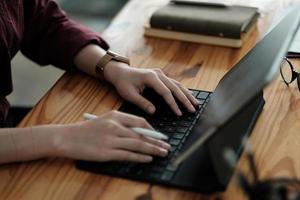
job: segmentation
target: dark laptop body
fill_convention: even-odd
[[[171,138],[180,130],[181,132],[183,128],[178,128],[172,132],[172,127],[163,130],[169,131],[168,134],[177,150],[170,152],[169,158],[155,158],[153,163],[149,164],[142,164],[118,162],[103,163],[84,161],[77,161],[76,165],[79,169],[86,170],[97,173],[106,174],[175,187],[201,192],[213,192],[225,189],[232,175],[233,171],[227,164],[223,158],[223,152],[226,147],[232,147],[239,156],[243,148],[242,142],[243,138],[248,137],[252,130],[264,104],[262,92],[264,86],[270,82],[278,72],[281,60],[284,57],[298,27],[300,18],[299,7],[291,10],[251,51],[224,76],[212,94],[202,91],[193,90],[202,103],[195,116],[185,113],[183,118],[186,120],[191,119],[192,126],[186,128],[187,132],[183,137],[184,143],[179,144],[175,144],[176,140]],[[132,104],[125,102],[120,109],[122,111],[139,115],[144,117],[153,124],[155,128],[165,120],[172,119],[169,123],[176,122],[180,123],[180,126],[186,125],[174,116],[170,115],[168,110],[163,112],[161,110],[169,109],[161,98],[151,90],[146,90],[144,94],[146,98],[150,99],[158,106],[157,115],[151,116],[148,115]],[[217,130],[211,138],[203,145],[199,147],[177,168],[172,168],[170,164],[170,160],[184,152],[196,143],[208,127],[217,127]],[[164,168],[158,176],[152,174],[157,164],[161,164]],[[166,112],[166,116],[159,116],[160,114]]]

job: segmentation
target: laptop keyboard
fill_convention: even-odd
[[[170,162],[174,156],[178,155],[191,132],[193,128],[199,119],[204,107],[209,100],[210,92],[194,90],[190,90],[193,92],[193,96],[198,100],[200,104],[199,107],[195,113],[190,113],[186,111],[182,107],[183,115],[180,117],[176,116],[166,105],[160,104],[156,106],[157,113],[153,116],[144,116],[149,123],[157,130],[167,135],[169,138],[167,142],[171,145],[171,149],[167,157],[162,158],[160,157],[154,157],[153,162],[144,164],[129,162],[115,162],[101,163],[97,171],[101,173],[124,177],[133,179],[144,180],[156,181],[163,182],[169,182],[173,178],[175,174],[177,169],[172,166]]]

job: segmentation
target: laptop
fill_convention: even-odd
[[[287,56],[290,58],[299,58],[300,56],[300,27],[297,31],[297,32],[293,40],[292,44],[291,44],[289,49],[288,52]]]
[[[109,162],[105,163],[76,160],[77,168],[87,171],[157,184],[205,193],[225,190],[233,173],[233,169],[226,162],[223,155],[224,149],[230,146],[239,156],[243,149],[243,140],[249,136],[263,107],[264,103],[262,90],[275,76],[278,72],[282,59],[285,55],[299,25],[300,17],[299,6],[291,9],[271,31],[220,80],[214,92],[195,90],[191,90],[200,103],[196,113],[184,112],[182,117],[176,117],[163,100],[153,90],[147,89],[142,94],[156,105],[158,111],[153,115],[148,115],[133,104],[126,102],[121,106],[120,111],[131,113],[146,118],[153,127],[169,136],[169,142],[172,147],[167,158],[155,157],[152,163],[145,164],[126,162]]]

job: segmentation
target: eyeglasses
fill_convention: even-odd
[[[245,175],[238,170],[235,176],[238,184],[246,195],[248,196],[250,200],[300,200],[300,180],[292,178],[285,177],[279,178],[275,178],[259,179],[259,177],[254,159],[254,154],[250,151],[246,152],[247,159],[250,167],[251,176],[251,181],[247,179]],[[234,151],[229,149],[225,151],[225,159],[227,160],[231,167],[233,167],[237,161],[237,157],[234,152]]]
[[[288,87],[296,78],[297,80],[298,89],[300,92],[300,73],[295,70],[293,64],[292,66],[292,62],[286,57],[285,57],[282,62],[280,68],[280,73],[283,80]]]

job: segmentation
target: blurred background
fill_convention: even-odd
[[[12,61],[12,67],[14,91],[8,98],[12,106],[23,107],[31,107],[36,104],[41,97],[51,88],[56,81],[63,73],[63,71],[51,66],[47,66],[41,67],[27,59],[19,52]],[[125,4],[128,0],[57,0],[60,5],[67,13],[70,18],[83,24],[95,31],[101,33],[109,24],[112,19]]]
[[[8,98],[13,106],[22,107],[31,107],[37,103],[37,102],[49,89],[63,73],[63,71],[56,68],[47,66],[45,67],[41,67],[27,59],[19,52],[12,61],[12,68],[14,87],[14,91]],[[83,24],[95,31],[101,33],[109,24],[113,18],[118,12],[127,2],[127,0],[57,0],[60,5],[66,12],[70,18]],[[218,0],[230,4],[245,5],[258,7],[262,16],[272,11],[273,8],[285,7],[285,1],[271,0]],[[280,6],[276,5],[278,4],[283,4]]]

